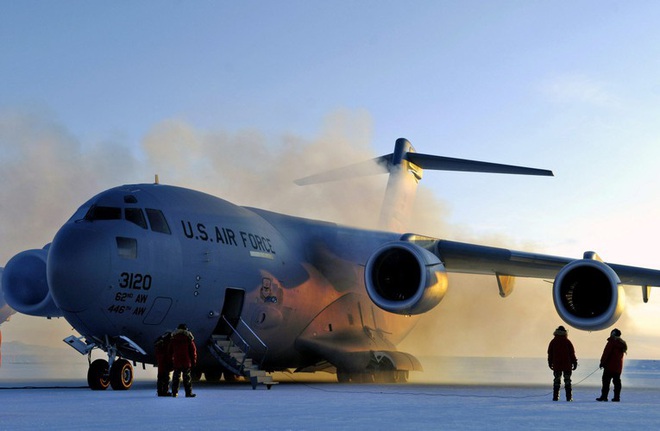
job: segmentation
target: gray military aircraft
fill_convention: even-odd
[[[594,253],[588,252],[579,260],[450,241],[396,231],[360,229],[240,206],[197,191],[156,183],[125,185],[103,191],[81,206],[43,249],[22,251],[7,262],[2,274],[2,292],[11,309],[32,316],[63,317],[81,334],[64,340],[89,359],[88,382],[91,389],[129,389],[133,380],[133,364],[155,364],[154,340],[184,321],[195,335],[200,357],[195,374],[208,380],[248,378],[255,388],[258,383],[275,384],[268,372],[283,370],[335,372],[340,382],[406,382],[409,371],[422,370],[419,361],[409,353],[398,351],[396,345],[409,333],[420,315],[438,305],[447,290],[447,272],[490,274],[497,278],[501,297],[510,294],[515,277],[554,279],[552,293],[557,313],[568,325],[585,330],[604,329],[617,321],[625,306],[622,284],[640,285],[646,301],[651,286],[660,286],[660,271],[605,263]],[[406,139],[398,139],[393,153],[372,161],[301,179],[298,184],[317,182],[376,172],[390,172],[381,222],[394,228],[402,223],[423,169],[538,175],[553,175],[545,170],[417,154]],[[108,359],[90,359],[93,349],[106,351]],[[5,316],[11,311],[3,305]]]

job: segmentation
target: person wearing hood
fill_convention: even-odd
[[[564,384],[566,396],[566,401],[572,401],[572,392],[571,379],[572,371],[576,369],[578,364],[573,344],[567,337],[567,331],[563,326],[559,326],[553,333],[554,337],[550,342],[548,348],[548,364],[553,373],[554,378],[553,383],[553,401],[558,401],[560,391],[562,374],[564,379]]]
[[[610,385],[612,381],[614,388],[612,402],[620,402],[621,382],[621,375],[623,367],[623,357],[627,352],[627,343],[621,337],[621,331],[615,327],[611,332],[600,360],[600,369],[603,369],[601,396],[595,400],[600,401],[608,401],[608,396]]]
[[[180,324],[176,330],[172,334],[169,346],[169,354],[171,358],[174,371],[173,373],[171,393],[173,397],[177,397],[179,388],[180,380],[182,377],[186,397],[194,397],[197,395],[192,392],[192,387],[191,368],[195,366],[197,361],[197,353],[193,335],[188,329],[185,324]]]
[[[155,353],[158,370],[157,379],[157,395],[160,397],[171,396],[171,392],[169,391],[170,381],[170,375],[173,369],[171,357],[169,354],[169,345],[171,337],[171,332],[166,332],[157,338],[155,344]]]

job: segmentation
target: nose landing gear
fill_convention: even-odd
[[[72,335],[66,338],[65,342],[79,352],[88,356],[89,367],[87,375],[87,379],[90,389],[95,390],[104,390],[111,386],[113,390],[127,390],[132,386],[134,374],[132,365],[129,361],[121,357],[121,351],[130,351],[146,356],[146,352],[138,345],[127,337],[122,335],[115,337],[91,337],[83,339],[85,337],[76,337]],[[92,351],[97,348],[107,352],[108,360],[102,359],[91,360]]]
[[[114,356],[111,357],[109,351],[109,357],[113,363],[109,366],[109,362],[104,359],[97,359],[90,363],[87,375],[87,379],[90,389],[95,390],[104,390],[111,386],[113,390],[128,390],[132,386],[133,380],[133,368],[128,360],[121,358],[114,360]]]

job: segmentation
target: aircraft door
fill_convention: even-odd
[[[236,328],[239,322],[244,302],[245,291],[241,289],[231,288],[226,288],[222,312],[213,334],[218,335],[230,336],[233,331],[232,327]]]

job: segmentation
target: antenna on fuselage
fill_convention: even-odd
[[[158,174],[155,174],[155,177],[154,184],[159,184],[159,178]]]

